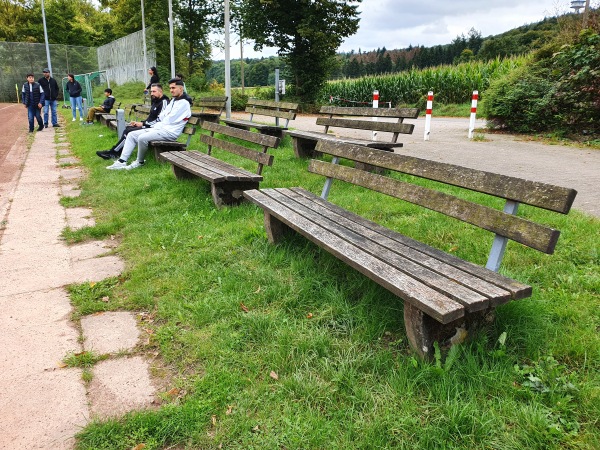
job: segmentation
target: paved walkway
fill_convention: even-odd
[[[150,405],[155,398],[146,363],[139,357],[118,357],[119,351],[133,349],[140,338],[134,314],[128,313],[109,313],[82,319],[81,324],[70,321],[72,310],[69,298],[64,286],[118,275],[124,269],[120,258],[108,254],[111,246],[97,241],[68,247],[59,235],[66,226],[73,228],[93,224],[90,211],[80,208],[64,209],[59,203],[59,195],[77,195],[77,181],[82,175],[81,169],[60,164],[74,159],[69,157],[57,160],[57,154],[68,153],[63,144],[55,144],[55,131],[51,128],[36,134],[30,150],[26,152],[23,170],[14,181],[2,218],[5,224],[0,243],[0,449],[68,449],[73,447],[75,434],[93,417],[105,417]],[[63,360],[67,355],[85,351],[116,355],[92,368],[93,380],[88,386],[83,383],[81,369],[64,367]]]

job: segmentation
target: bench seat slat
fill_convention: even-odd
[[[483,171],[404,155],[376,152],[366,153],[362,147],[343,146],[333,141],[318,143],[324,152],[332,155],[366,163],[416,176],[473,190],[566,214],[570,209],[577,193],[574,189]]]
[[[546,253],[552,253],[560,232],[544,226],[498,210],[461,199],[448,194],[413,184],[357,169],[316,160],[311,160],[308,171],[366,187],[375,191],[399,198],[472,224]]]
[[[412,134],[415,126],[414,124],[387,122],[363,120],[319,117],[316,121],[317,125],[355,129],[376,131],[406,134]]]
[[[470,312],[479,311],[489,307],[489,298],[461,284],[455,279],[447,277],[430,269],[410,259],[402,252],[402,248],[391,248],[386,245],[386,238],[363,229],[356,230],[339,221],[339,216],[325,209],[317,210],[314,204],[305,197],[299,195],[288,189],[269,189],[261,191],[267,195],[314,221],[324,228],[350,243],[359,247],[371,255],[384,261],[407,275],[419,280],[428,286],[460,303]],[[509,298],[509,292],[503,291],[499,293],[504,298]]]
[[[349,242],[332,233],[307,217],[266,195],[264,191],[252,190],[243,192],[245,197],[264,208],[269,213],[316,244],[324,248],[335,256],[392,292],[422,310],[441,323],[448,323],[464,316],[465,311],[462,305],[407,275]]]
[[[510,290],[499,286],[456,267],[456,264],[450,264],[456,257],[444,253],[443,259],[433,257],[417,249],[420,246],[408,246],[382,232],[382,227],[375,223],[354,214],[341,214],[340,209],[301,188],[291,188],[289,196],[299,203],[330,219],[335,223],[351,231],[375,242],[389,251],[395,252],[415,263],[423,266],[454,282],[459,283],[491,300],[492,306],[507,302],[512,298]],[[398,234],[404,240],[411,240],[403,235]],[[475,310],[469,307],[470,312]],[[392,231],[392,236],[397,233]]]
[[[185,168],[191,172],[205,179],[215,183],[226,181],[262,181],[262,176],[254,174],[226,163],[208,155],[197,152],[184,152],[170,152],[163,154],[164,159],[175,165]]]
[[[340,216],[348,219],[364,226],[403,245],[414,249],[419,252],[431,257],[445,265],[454,267],[459,270],[498,287],[509,292],[513,300],[523,299],[531,296],[532,288],[525,284],[489,270],[476,264],[466,261],[410,238],[364,218],[325,200],[301,188],[292,188],[293,191],[299,194],[310,198],[313,202],[331,210]],[[498,301],[494,301],[491,303],[498,303]]]
[[[309,139],[314,141],[325,140],[329,140],[335,142],[341,142],[345,143],[365,146],[371,148],[375,148],[385,150],[396,148],[403,147],[403,143],[379,141],[364,140],[356,138],[346,137],[336,135],[310,131],[293,130],[289,130],[285,133],[293,138]]]
[[[250,128],[254,128],[258,130],[285,130],[288,128],[279,126],[264,124],[259,123],[247,120],[237,119],[223,119],[222,121],[228,125],[245,127],[246,129]]]

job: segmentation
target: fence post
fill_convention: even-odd
[[[428,141],[430,137],[431,120],[432,112],[432,105],[434,96],[433,95],[433,91],[429,91],[428,94],[427,98],[426,115],[425,122],[424,141]]]
[[[84,116],[85,117],[87,118],[88,112],[87,99],[84,97],[82,100]]]
[[[472,100],[471,109],[470,120],[468,136],[469,139],[473,138],[474,131],[475,127],[476,112],[477,108],[478,96],[478,92],[479,91],[475,90],[472,95]]]
[[[372,107],[374,108],[378,108],[379,104],[379,91],[374,89],[373,94],[373,100]],[[377,131],[373,131],[372,134],[372,140],[376,141],[377,139]],[[373,117],[372,120],[374,121],[378,121],[377,117]]]

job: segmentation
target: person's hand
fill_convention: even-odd
[[[38,103],[38,108],[41,109],[43,108],[41,107],[43,107],[41,103]]]

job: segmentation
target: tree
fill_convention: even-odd
[[[245,36],[255,41],[255,50],[260,50],[265,46],[278,48],[278,53],[288,61],[293,78],[296,91],[302,101],[312,103],[326,80],[333,66],[332,62],[337,49],[344,39],[357,31],[359,21],[357,7],[361,0],[342,1],[338,0],[246,0],[243,5],[242,18],[244,25]]]

